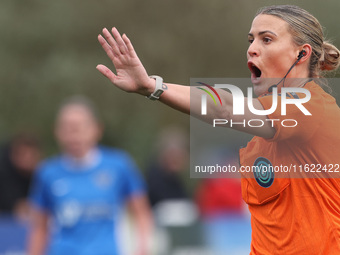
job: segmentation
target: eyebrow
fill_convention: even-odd
[[[272,34],[277,37],[277,35],[273,32],[269,30],[263,30],[265,31],[261,31],[257,34],[259,35],[263,35],[262,34],[268,33]],[[253,36],[251,37],[255,36],[251,33],[248,33],[248,36]]]

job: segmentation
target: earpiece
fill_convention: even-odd
[[[299,53],[298,57],[296,58],[299,60],[303,57],[307,55],[307,52],[305,50],[301,50]]]

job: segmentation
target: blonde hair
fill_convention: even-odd
[[[63,101],[59,108],[57,112],[57,119],[58,119],[63,111],[69,107],[76,106],[78,106],[82,108],[90,114],[90,115],[97,124],[101,123],[101,118],[100,120],[99,114],[93,102],[88,98],[82,95],[75,95]]]
[[[329,71],[336,70],[340,64],[340,51],[333,45],[331,43],[324,40],[323,30],[319,22],[315,17],[305,10],[297,6],[289,5],[276,5],[262,8],[257,12],[256,16],[263,14],[272,15],[280,18],[288,23],[290,31],[293,37],[294,42],[299,46],[308,43],[312,48],[312,53],[309,66],[309,76],[312,78],[316,78],[322,76],[322,71]]]

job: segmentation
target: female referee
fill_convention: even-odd
[[[340,110],[333,97],[324,91],[313,79],[321,77],[322,71],[336,70],[339,65],[339,49],[324,40],[322,28],[316,18],[306,11],[296,6],[285,5],[266,7],[260,10],[254,18],[248,37],[250,45],[247,52],[248,66],[251,72],[251,78],[257,99],[252,99],[255,109],[266,110],[271,108],[274,92],[280,92],[282,87],[302,87],[310,92],[310,100],[303,105],[311,115],[305,115],[293,105],[288,105],[286,115],[282,117],[280,108],[266,116],[259,116],[247,111],[242,119],[263,119],[264,126],[258,128],[246,127],[235,127],[239,130],[255,135],[245,148],[240,150],[240,165],[251,166],[260,162],[273,166],[284,165],[307,166],[318,165],[325,167],[338,164],[340,159],[340,133],[337,129],[340,125]],[[340,254],[340,179],[325,175],[315,178],[276,178],[272,176],[268,179],[242,177],[242,193],[251,213],[252,235],[251,254]],[[130,41],[126,35],[121,36],[115,27],[111,34],[107,29],[103,29],[103,36],[99,35],[98,40],[116,68],[116,75],[106,66],[98,65],[97,69],[115,85],[124,91],[138,93],[154,100],[158,99],[170,107],[195,116],[211,123],[212,119],[232,119],[237,121],[238,116],[233,116],[232,94],[225,91],[219,91],[224,107],[209,107],[215,111],[201,117],[199,103],[190,106],[190,98],[200,97],[202,91],[194,88],[190,95],[190,87],[167,83],[163,83],[160,77],[149,77],[138,57]],[[299,124],[293,128],[284,128],[279,121],[284,118],[295,119]],[[305,98],[304,93],[295,93],[290,95],[295,98]],[[283,78],[272,84],[268,78]],[[278,100],[282,98],[279,93]],[[304,177],[303,172],[300,177]]]

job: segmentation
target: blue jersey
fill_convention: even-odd
[[[34,206],[49,213],[53,216],[52,229],[47,254],[52,255],[68,254],[87,255],[117,255],[118,251],[115,236],[115,218],[127,200],[133,196],[144,194],[145,187],[137,168],[130,157],[122,151],[105,148],[99,148],[91,162],[83,165],[78,165],[65,156],[60,156],[44,161],[37,171],[31,192],[30,199]]]

